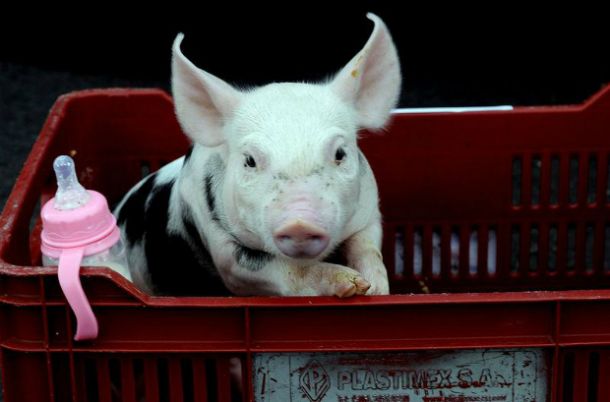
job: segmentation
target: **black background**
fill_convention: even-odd
[[[273,81],[316,80],[335,72],[357,52],[368,38],[372,25],[365,17],[366,11],[374,11],[385,20],[393,35],[401,56],[405,82],[401,104],[405,106],[511,103],[526,104],[579,102],[610,80],[610,23],[601,9],[585,5],[552,5],[538,10],[512,2],[495,2],[493,7],[474,5],[449,6],[438,3],[383,2],[329,2],[325,4],[313,2],[286,2],[273,6],[258,2],[228,4],[203,2],[186,5],[142,5],[142,9],[102,3],[84,10],[76,7],[61,12],[52,8],[10,21],[13,17],[6,13],[3,17],[13,23],[3,27],[1,60],[77,73],[107,75],[133,80],[168,81],[171,42],[178,31],[186,32],[183,52],[199,66],[233,83],[243,85],[262,84]]]

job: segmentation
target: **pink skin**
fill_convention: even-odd
[[[318,211],[324,210],[317,203],[312,201],[310,197],[304,196],[297,196],[296,198],[282,205],[278,205],[277,211],[282,211],[276,218],[272,231],[274,243],[282,253],[291,258],[313,259],[322,254],[327,248],[330,242],[330,235],[322,222],[323,218]]]

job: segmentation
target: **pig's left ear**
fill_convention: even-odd
[[[224,123],[234,111],[240,101],[241,93],[223,80],[198,68],[193,64],[182,54],[180,47],[184,34],[179,34],[176,38],[173,45],[172,70],[172,90],[177,118],[183,130],[192,140],[205,146],[212,147],[222,144],[225,140],[222,128]]]
[[[363,128],[374,129],[382,128],[388,119],[391,111],[395,107],[399,97],[401,88],[401,76],[399,58],[388,29],[380,18],[369,12],[366,17],[374,22],[374,29],[369,39],[364,47],[336,76],[330,83],[332,89],[341,99],[352,104],[357,112],[359,125]]]

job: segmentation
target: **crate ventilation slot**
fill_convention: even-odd
[[[584,206],[595,207],[607,204],[610,199],[610,160],[606,154],[596,153],[575,153],[558,155],[554,154],[548,155],[521,155],[513,157],[511,168],[512,185],[511,190],[511,202],[513,207],[518,209],[524,206],[528,206],[533,208],[565,206],[569,207]]]

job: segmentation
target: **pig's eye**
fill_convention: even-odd
[[[245,154],[244,157],[245,157],[244,166],[247,167],[252,168],[256,167],[256,162],[254,158],[250,155],[249,154]]]
[[[345,150],[341,147],[340,147],[336,150],[335,157],[335,163],[338,165],[342,163],[346,156],[346,154]]]

